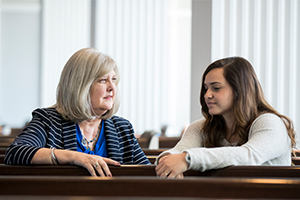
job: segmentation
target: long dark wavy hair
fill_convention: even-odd
[[[292,121],[287,117],[278,113],[266,100],[264,96],[263,91],[252,66],[247,60],[241,57],[230,57],[218,60],[209,65],[205,71],[202,78],[202,83],[200,95],[200,103],[202,107],[202,115],[204,116],[205,120],[201,130],[206,138],[204,145],[206,147],[217,147],[221,146],[221,139],[225,138],[226,127],[224,118],[220,115],[210,115],[204,97],[206,90],[204,86],[205,76],[212,70],[218,68],[223,68],[223,74],[226,80],[232,88],[234,97],[233,98],[234,105],[233,106],[233,111],[235,119],[235,127],[233,135],[237,137],[239,146],[247,142],[249,130],[253,122],[260,114],[267,113],[273,113],[282,119],[285,125],[290,138],[292,147],[295,147],[296,142],[295,139],[295,133]]]

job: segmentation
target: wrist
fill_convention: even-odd
[[[185,160],[188,166],[188,169],[190,167],[191,159],[190,154],[187,152],[185,152]]]
[[[57,158],[55,152],[55,148],[53,147],[51,147],[51,156],[50,154],[51,158],[52,164],[56,165],[60,165],[60,163]]]

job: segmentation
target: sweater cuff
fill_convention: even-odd
[[[186,150],[182,152],[186,153],[186,158],[185,156],[186,161],[188,164],[188,170],[192,169],[193,161],[190,151]]]

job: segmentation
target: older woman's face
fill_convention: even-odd
[[[112,109],[114,102],[116,90],[116,74],[113,69],[112,71],[103,76],[98,78],[92,85],[90,92],[91,103],[95,113],[99,116],[104,114],[108,110]]]

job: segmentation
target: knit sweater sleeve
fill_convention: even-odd
[[[235,146],[212,148],[196,148],[186,149],[185,151],[189,153],[191,157],[191,163],[189,169],[203,171],[211,169],[223,168],[228,166],[235,165],[289,165],[291,164],[291,151],[290,140],[288,136],[286,128],[282,120],[277,116],[273,114],[264,114],[260,116],[253,122],[249,132],[248,140],[243,146]]]

